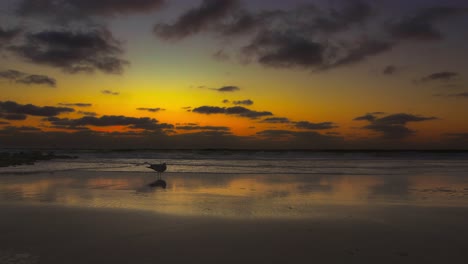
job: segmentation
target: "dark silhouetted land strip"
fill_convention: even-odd
[[[21,165],[33,165],[36,161],[40,161],[56,159],[71,159],[78,158],[75,156],[61,155],[57,155],[52,152],[46,153],[39,151],[34,151],[30,152],[26,152],[8,153],[9,152],[0,153],[0,167],[16,166]]]

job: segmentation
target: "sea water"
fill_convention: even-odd
[[[324,152],[304,151],[248,151],[194,150],[160,151],[146,150],[132,151],[56,150],[55,154],[77,156],[76,159],[60,159],[38,162],[33,165],[0,168],[0,202],[9,203],[47,204],[63,206],[133,209],[181,215],[236,217],[289,217],[308,218],[351,211],[335,208],[382,208],[389,206],[468,207],[468,153],[464,152],[372,151],[328,151]],[[147,164],[167,163],[167,171],[162,174],[162,178],[167,184],[166,188],[155,188],[147,185],[157,179],[157,175]]]
[[[77,159],[54,160],[43,162],[38,162],[33,166],[28,165],[4,168],[0,168],[0,174],[11,173],[55,172],[64,171],[118,171],[151,172],[146,163],[154,164],[163,162],[168,165],[167,174],[174,173],[182,173],[263,174],[322,174],[345,175],[385,175],[418,174],[434,174],[438,173],[463,174],[468,173],[468,152],[393,151],[276,151],[244,151],[222,150],[183,150],[161,151],[143,150],[137,151],[102,151],[86,150],[60,151],[54,152],[63,155],[77,156]]]

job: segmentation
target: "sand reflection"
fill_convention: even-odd
[[[468,206],[468,181],[458,176],[429,176],[415,175],[411,176],[307,175],[259,175],[243,174],[237,175],[207,174],[167,174],[167,188],[163,189],[147,186],[155,179],[149,173],[102,172],[65,172],[58,175],[43,174],[31,175],[9,175],[0,177],[0,196],[4,202],[12,202],[47,203],[66,206],[137,209],[154,211],[162,213],[182,215],[207,215],[233,217],[310,217],[316,215],[319,207],[330,205],[344,205],[377,206],[384,204],[403,204],[433,206]]]

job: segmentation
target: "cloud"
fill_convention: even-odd
[[[204,0],[199,7],[192,8],[180,16],[174,24],[170,25],[171,24],[160,23],[156,25],[153,30],[155,34],[164,39],[180,39],[199,32],[212,25],[226,16],[231,10],[237,6],[238,0]]]
[[[160,123],[155,119],[147,117],[142,117],[138,118],[134,117],[119,116],[109,115],[99,117],[91,116],[85,116],[77,119],[61,118],[56,118],[56,117],[45,119],[57,128],[77,129],[82,127],[89,126],[105,127],[114,126],[125,126],[131,129],[142,129],[146,130],[155,131],[172,128],[174,127],[173,125],[164,123]]]
[[[18,114],[35,116],[39,116],[50,117],[59,115],[63,113],[67,113],[74,112],[73,108],[64,107],[42,106],[44,107],[37,106],[30,104],[23,105],[12,101],[0,101],[0,113],[7,114]]]
[[[0,71],[0,78],[6,79],[12,81],[14,81],[23,77],[27,74],[16,70],[9,69],[9,70]]]
[[[81,114],[87,116],[97,116],[98,114],[94,112],[84,111],[79,111],[76,113]]]
[[[442,20],[451,18],[455,16],[468,13],[468,9],[466,8],[448,7],[440,6],[438,7],[432,7],[419,10],[416,14],[400,19],[400,20],[388,23],[387,29],[394,39],[401,40],[432,41],[444,39],[442,33],[436,28],[435,23]]]
[[[120,92],[116,92],[111,90],[102,90],[101,93],[107,95],[113,95],[115,96],[120,94]]]
[[[320,16],[320,15],[313,20],[313,24],[315,29],[321,31],[331,33],[338,32],[349,28],[351,25],[356,24],[364,23],[367,19],[371,17],[374,11],[371,6],[367,2],[363,1],[346,1],[346,3],[341,10],[333,9],[333,8],[328,11],[323,13],[327,16]]]
[[[370,124],[363,127],[365,129],[373,130],[382,134],[383,138],[388,139],[403,139],[410,135],[414,134],[416,132],[406,127],[407,123],[412,122],[419,122],[432,120],[436,120],[436,117],[426,117],[403,113],[393,114],[382,117],[378,117],[374,114],[367,114],[363,116],[357,117],[353,120],[358,121],[368,121]]]
[[[15,81],[18,83],[28,84],[28,85],[32,84],[36,84],[41,85],[41,84],[46,85],[52,87],[56,87],[56,80],[47,76],[41,75],[30,75]]]
[[[395,45],[395,43],[387,41],[367,39],[359,41],[357,45],[349,45],[342,50],[343,55],[335,61],[329,62],[322,67],[327,68],[325,69],[334,68],[340,66],[349,65],[357,63],[363,61],[369,57],[375,56],[391,50]]]
[[[251,33],[255,30],[265,30],[277,27],[293,31],[301,31],[307,33],[322,33],[331,34],[346,30],[352,26],[358,24],[362,24],[373,15],[373,9],[367,2],[361,1],[343,1],[343,5],[341,9],[332,8],[325,10],[319,8],[311,4],[305,4],[290,10],[271,10],[252,13],[246,11],[232,10],[231,14],[232,18],[228,21],[221,24],[217,28],[223,35],[233,36],[247,33]]]
[[[215,90],[219,92],[235,92],[240,90],[240,88],[236,86],[222,86],[224,87],[217,88],[213,88],[213,90]]]
[[[320,66],[324,64],[325,59],[323,55],[325,52],[326,47],[320,43],[310,40],[307,38],[294,33],[283,33],[272,31],[263,31],[255,37],[251,43],[243,48],[243,53],[249,57],[254,56],[260,64],[273,67],[301,67],[305,68],[310,67]]]
[[[62,106],[77,107],[90,107],[93,105],[90,103],[60,103],[58,104]]]
[[[209,32],[214,33],[216,37],[223,37],[231,43],[237,43],[232,39],[239,39],[238,43],[247,43],[239,49],[242,61],[247,63],[256,62],[266,67],[313,70],[313,71],[328,70],[344,66],[349,66],[388,52],[403,41],[409,39],[429,39],[440,38],[441,34],[434,26],[436,22],[447,18],[466,13],[468,9],[452,7],[435,7],[422,9],[415,14],[387,22],[383,29],[379,22],[380,17],[372,21],[376,28],[371,30],[365,27],[372,17],[377,13],[369,1],[341,1],[332,8],[323,8],[310,4],[302,4],[295,8],[271,10],[250,11],[233,1],[210,1],[206,0],[197,8],[191,9],[178,18],[174,24],[159,24],[155,26],[155,32],[160,38],[177,40],[201,32]],[[394,73],[396,68],[386,68],[385,74]],[[219,49],[216,57],[222,58],[222,49]],[[204,12],[204,10],[217,10],[212,12]],[[359,33],[362,29],[367,31],[363,34]],[[213,6],[220,8],[209,8]]]
[[[373,114],[365,114],[367,115],[360,116],[353,119],[355,121],[366,121],[373,122],[377,117]]]
[[[143,108],[137,108],[137,110],[142,111],[146,111],[156,113],[154,112],[165,111],[165,109],[161,108],[145,108],[141,107]]]
[[[393,65],[389,65],[387,66],[383,69],[382,74],[387,75],[392,75],[396,73],[397,71],[397,67]]]
[[[58,31],[48,30],[35,33],[28,33],[25,37],[25,41],[21,44],[12,46],[8,49],[18,56],[30,62],[59,68],[68,73],[77,73],[84,72],[91,73],[97,71],[109,74],[121,74],[128,63],[129,62],[120,58],[123,52],[120,42],[114,38],[110,32],[104,28],[94,29],[95,30],[81,31],[62,30]]]
[[[30,74],[15,70],[9,69],[10,70],[1,71],[0,74],[0,78],[6,79],[11,81],[15,81],[16,83],[20,83],[29,85],[33,84],[42,85],[46,85],[51,87],[55,87],[57,83],[55,79],[44,75]]]
[[[361,38],[360,42],[355,39],[346,42],[333,39],[332,34],[347,30],[357,25],[363,25],[374,13],[372,6],[366,2],[357,0],[355,1],[345,1],[341,7],[324,10],[310,4],[289,10],[271,10],[255,12],[250,12],[237,7],[237,5],[229,5],[226,0],[223,11],[224,17],[217,17],[204,26],[191,31],[191,25],[178,22],[174,25],[160,24],[156,26],[156,32],[162,37],[175,39],[188,36],[201,31],[212,31],[226,37],[239,37],[247,34],[248,43],[240,50],[246,61],[254,60],[265,66],[280,68],[296,68],[324,70],[356,63],[390,50],[394,46],[394,42],[368,38]],[[178,21],[185,21],[183,14]],[[168,30],[169,34],[164,34],[168,28],[174,30]],[[201,5],[205,6],[208,1]]]
[[[1,119],[12,120],[23,120],[27,119],[27,115],[23,114],[13,113],[6,114],[0,113],[0,117]],[[0,110],[1,112],[1,108]]]
[[[0,134],[7,134],[26,133],[30,133],[43,131],[40,129],[35,127],[29,126],[7,126],[0,130]]]
[[[22,31],[21,29],[5,29],[1,27],[0,28],[0,46],[1,48],[4,44],[8,43],[18,36],[19,36]]]
[[[187,125],[185,126],[177,126],[176,129],[181,130],[185,130],[189,131],[196,130],[203,130],[220,131],[230,131],[230,129],[229,127],[221,126],[203,126],[191,125]]]
[[[254,104],[254,102],[252,100],[248,99],[244,100],[240,100],[231,102],[235,105],[245,105],[249,106]]]
[[[330,129],[338,127],[335,123],[331,122],[313,123],[306,121],[300,121],[294,123],[295,127],[299,129],[316,130],[323,130]]]
[[[134,13],[143,13],[158,9],[163,5],[164,1],[162,0],[101,0],[97,1],[93,0],[63,0],[59,1],[53,0],[22,0],[17,10],[17,14],[26,17],[37,17],[48,18],[52,17],[67,21],[70,20],[80,20],[88,17],[89,16],[111,16]]]
[[[447,82],[457,78],[459,75],[457,72],[445,71],[441,72],[439,72],[433,73],[420,79],[420,82],[424,82],[441,81]]]
[[[298,149],[318,149],[337,148],[339,145],[342,149],[345,145],[345,141],[341,137],[334,135],[325,135],[318,133],[314,131],[302,131],[280,130],[264,130],[256,133],[258,136],[267,140],[268,141],[272,141],[277,143],[280,148],[288,147]]]
[[[252,119],[256,119],[260,117],[273,115],[272,113],[267,111],[263,111],[261,112],[248,109],[244,107],[239,106],[231,107],[225,108],[227,107],[206,106],[202,106],[193,109],[192,112],[203,114],[219,114],[234,115],[242,117],[246,117]]]
[[[261,121],[263,123],[282,124],[284,124],[292,122],[287,118],[283,117],[269,117],[271,118],[266,118]]]

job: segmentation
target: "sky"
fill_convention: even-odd
[[[158,148],[162,149],[223,148],[254,149],[468,149],[468,48],[468,3],[463,0],[455,1],[415,0],[411,1],[319,0],[275,1],[209,0],[2,0],[0,4],[0,147],[53,148]]]

